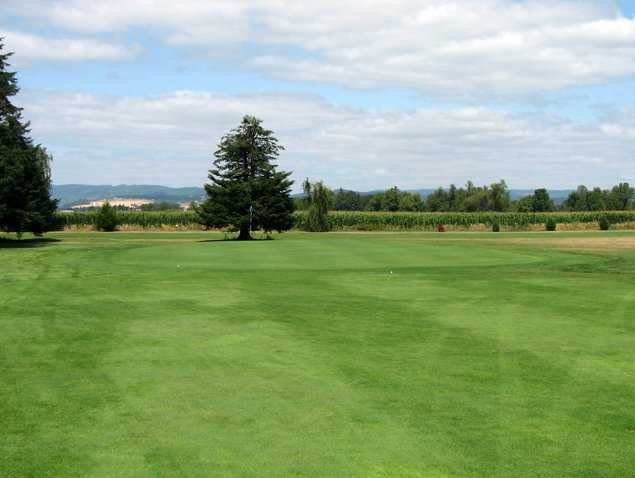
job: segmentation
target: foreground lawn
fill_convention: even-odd
[[[564,477],[633,476],[635,468],[635,233],[511,234],[287,234],[274,241],[244,243],[217,241],[218,236],[203,233],[69,234],[49,235],[59,241],[0,244],[0,477],[287,476],[521,476]]]

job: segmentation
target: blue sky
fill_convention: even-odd
[[[505,178],[511,187],[572,187],[581,184],[608,186],[619,181],[635,182],[635,1],[523,1],[491,0],[448,2],[417,0],[354,0],[343,5],[334,1],[313,2],[217,0],[213,2],[160,0],[94,2],[86,0],[4,0],[0,8],[0,36],[4,36],[23,89],[17,101],[31,122],[34,139],[46,145],[55,157],[53,175],[56,183],[201,185],[219,136],[237,124],[243,114],[258,114],[287,147],[279,166],[294,171],[294,179],[323,179],[331,186],[367,190],[397,185],[404,188],[432,187],[471,180],[486,183]]]

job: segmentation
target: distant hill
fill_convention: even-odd
[[[52,190],[52,196],[60,200],[59,207],[62,209],[68,208],[74,205],[102,199],[127,198],[152,199],[158,202],[162,201],[175,202],[184,202],[197,201],[202,199],[204,195],[204,191],[202,187],[193,187],[173,188],[165,186],[155,185],[94,185],[69,184],[65,185],[53,185]]]
[[[151,199],[156,201],[181,202],[200,201],[205,195],[203,187],[191,187],[175,188],[157,185],[97,185],[67,184],[65,185],[53,185],[52,190],[53,196],[60,200],[59,209],[69,208],[74,205],[105,199],[124,198]],[[563,202],[572,190],[549,190],[550,197],[557,203]],[[533,189],[510,189],[510,196],[515,200],[527,195],[533,194]],[[424,197],[433,192],[436,189],[415,189],[408,192],[418,192]],[[384,190],[376,190],[359,193],[363,195],[374,194]]]

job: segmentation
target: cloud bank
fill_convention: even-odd
[[[201,185],[205,180],[215,147],[221,135],[237,125],[245,112],[261,116],[287,148],[279,161],[282,169],[294,171],[294,179],[324,179],[332,188],[341,186],[363,190],[396,185],[403,188],[429,187],[472,179],[483,183],[505,178],[514,187],[570,187],[583,182],[604,185],[635,178],[635,107],[604,111],[598,121],[585,123],[543,114],[513,114],[477,107],[464,107],[449,109],[419,109],[407,111],[373,110],[333,105],[316,96],[280,94],[251,94],[233,95],[203,92],[183,91],[156,97],[112,97],[87,94],[24,92],[18,100],[29,106],[25,114],[32,123],[33,137],[48,146],[55,156],[55,182],[158,183],[173,185]]]
[[[19,54],[13,57],[12,61],[17,67],[26,66],[31,62],[38,60],[61,61],[118,61],[131,60],[139,53],[140,49],[137,45],[127,46],[86,38],[53,38],[23,33],[0,27],[0,37],[3,37],[7,51],[19,52]]]
[[[635,20],[623,16],[614,4],[604,1],[537,0],[521,2],[506,0],[468,0],[449,2],[418,0],[359,0],[344,2],[325,0],[317,2],[274,0],[134,0],[110,0],[106,2],[79,0],[6,0],[1,11],[78,35],[116,35],[139,27],[151,31],[167,44],[187,48],[212,58],[227,55],[238,59],[242,66],[276,78],[334,84],[357,89],[394,87],[412,89],[431,96],[472,99],[513,97],[545,93],[575,86],[595,84],[635,75]],[[116,57],[119,53],[101,45],[103,57]]]

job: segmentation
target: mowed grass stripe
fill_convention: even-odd
[[[333,235],[287,234],[281,240],[253,243],[199,242],[220,237],[207,234],[58,234],[62,242],[27,248],[0,248],[7,280],[0,291],[2,335],[0,339],[0,417],[6,431],[0,437],[0,476],[627,476],[635,466],[635,414],[631,405],[635,398],[633,252],[629,250],[591,253],[504,242],[508,236],[472,235],[479,243],[423,234],[379,235]]]

